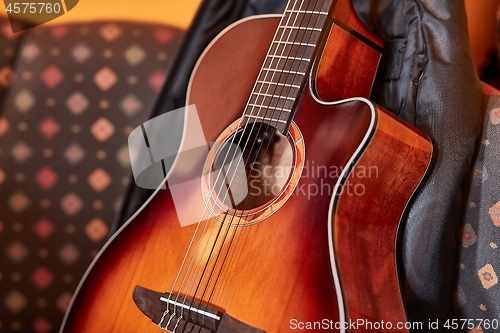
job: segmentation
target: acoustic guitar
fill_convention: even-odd
[[[283,15],[256,16],[239,21],[226,29],[211,43],[197,63],[189,84],[187,105],[195,105],[206,141],[208,153],[199,158],[179,157],[168,171],[169,175],[188,173],[189,163],[202,165],[203,174],[189,176],[200,181],[182,193],[183,202],[196,213],[202,207],[200,218],[194,223],[183,223],[177,211],[178,198],[167,180],[130,220],[109,240],[88,269],[73,298],[60,331],[70,333],[133,332],[198,332],[239,333],[311,331],[409,332],[399,286],[397,249],[400,223],[412,198],[429,168],[433,147],[427,136],[368,100],[384,44],[359,21],[349,0],[290,0]]]

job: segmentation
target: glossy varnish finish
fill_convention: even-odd
[[[295,119],[305,141],[306,166],[296,190],[284,205],[267,219],[252,226],[231,229],[209,218],[210,227],[236,235],[233,245],[224,244],[216,248],[228,253],[224,266],[217,263],[220,276],[215,286],[202,280],[201,290],[207,289],[212,296],[201,300],[249,325],[270,332],[290,332],[295,322],[313,322],[328,319],[336,322],[339,318],[336,291],[331,265],[329,239],[333,236],[336,266],[342,276],[340,283],[345,289],[343,304],[350,316],[384,321],[404,319],[404,311],[400,300],[395,261],[395,243],[397,223],[409,197],[425,172],[431,152],[430,143],[422,136],[412,132],[365,100],[354,100],[333,105],[324,104],[314,99],[307,85],[298,106],[298,113]],[[100,254],[82,284],[67,316],[63,332],[162,332],[133,304],[132,293],[136,285],[165,293],[170,290],[197,225],[180,227],[170,192],[166,190],[158,192],[133,220],[128,222]],[[277,18],[263,18],[236,25],[215,43],[200,64],[193,79],[188,102],[197,106],[207,142],[213,141],[235,120],[240,117],[259,71],[278,22]],[[390,172],[381,179],[368,179],[369,191],[360,200],[369,200],[367,205],[342,194],[330,209],[336,177],[312,177],[312,166],[333,166],[345,168],[361,145],[366,151],[358,162],[364,165],[377,164],[380,173]],[[319,82],[316,86],[328,95],[343,87],[324,87]],[[328,218],[333,217],[333,234],[329,235]],[[355,238],[370,231],[374,234],[361,240]],[[386,278],[391,290],[386,289],[380,298]],[[312,188],[319,191],[312,195]],[[386,147],[394,144],[394,150]],[[361,178],[352,181],[365,181]]]
[[[318,66],[315,77],[315,89],[317,94],[322,100],[329,101],[335,101],[355,96],[358,97],[368,97],[371,91],[372,85],[377,69],[380,57],[380,52],[360,40],[338,25],[333,24],[328,41],[318,61]],[[359,59],[351,55],[358,54],[364,59],[362,67],[360,66]],[[342,44],[344,47],[337,47]]]
[[[427,168],[432,154],[432,149],[427,139],[418,135],[409,136],[406,127],[390,115],[378,110],[379,119],[376,131],[369,147],[354,167],[353,171],[344,186],[344,193],[339,199],[335,208],[333,231],[332,235],[339,272],[342,279],[343,294],[347,308],[347,317],[354,321],[363,320],[390,322],[395,327],[406,322],[398,278],[395,236],[398,232],[399,225],[394,222],[404,215],[405,203],[409,201]],[[374,329],[375,333],[381,329]]]
[[[368,29],[356,14],[351,1],[341,0],[337,0],[332,14],[333,19],[337,22],[340,23],[361,36],[372,44],[380,48],[384,47],[382,40],[369,29]]]

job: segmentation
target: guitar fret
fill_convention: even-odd
[[[281,112],[290,112],[292,111],[287,109],[276,107],[268,106],[252,104],[249,103],[248,106],[255,107],[264,108],[272,110],[277,110]]]
[[[314,31],[321,32],[322,30],[321,28],[305,27],[285,26],[281,26],[278,28],[291,29],[296,29],[301,30]]]
[[[293,10],[286,10],[286,12],[295,13],[313,14],[324,15],[329,15],[329,12],[315,11]]]
[[[264,93],[256,92],[251,93],[254,95],[255,95],[267,97],[274,98],[278,98],[285,99],[293,101],[297,100],[296,99],[296,97],[283,96],[277,95],[272,95]]]
[[[274,44],[279,44],[296,45],[301,46],[316,47],[316,44],[306,43],[295,42],[285,41],[273,41]]]
[[[271,82],[263,81],[260,80],[256,82],[258,83],[265,84],[271,84],[280,86],[296,88],[301,88],[300,86],[291,84],[279,83],[275,82]]]
[[[297,60],[301,61],[305,61],[310,62],[311,60],[310,58],[292,57],[287,56],[273,55],[268,55],[267,57],[275,58],[286,59]]]
[[[278,43],[279,42],[273,43],[271,46],[269,54],[276,55],[281,55],[285,58],[294,59],[289,56],[297,56],[302,59],[308,59],[308,61],[313,58],[315,47],[302,46],[294,44]]]
[[[253,118],[253,119],[266,120],[275,121],[280,123],[287,124],[287,121],[276,119],[270,118],[266,118],[262,116],[258,116],[249,114],[245,114],[244,117]]]
[[[314,56],[334,0],[315,1],[309,0],[303,0],[302,2],[290,1],[280,22],[278,29],[269,49],[244,113],[248,122],[256,120],[271,124],[284,134],[293,116],[295,105],[308,74]],[[258,115],[265,112],[265,117]]]
[[[281,59],[267,58],[265,62],[264,63],[263,67],[268,68],[273,68],[279,70],[289,70],[299,72],[303,72],[307,73],[309,62],[297,61],[285,59]]]
[[[292,74],[300,75],[304,75],[307,73],[303,72],[299,72],[295,71],[284,70],[269,68],[263,68],[263,70],[267,71],[280,72]]]

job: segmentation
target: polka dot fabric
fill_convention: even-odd
[[[97,23],[47,27],[38,26],[8,40],[17,39],[17,48],[12,43],[0,44],[0,52],[15,56],[15,65],[10,66],[12,79],[6,86],[0,120],[0,332],[56,332],[73,293],[86,268],[107,239],[110,227],[130,178],[130,166],[127,144],[128,134],[146,120],[155,95],[161,88],[167,67],[179,43],[182,32],[172,27],[134,23],[114,22]]]

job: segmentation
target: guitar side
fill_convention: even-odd
[[[410,198],[427,170],[433,149],[425,136],[409,128],[370,102],[362,98],[330,103],[321,101],[315,94],[323,90],[322,96],[328,96],[328,89],[313,79],[299,102],[299,112],[295,120],[305,143],[305,157],[310,164],[338,166],[342,183],[335,176],[324,180],[330,188],[339,192],[338,184],[364,185],[365,189],[362,199],[368,199],[364,204],[359,203],[359,196],[340,195],[301,193],[303,189],[320,188],[323,184],[320,179],[302,176],[295,192],[281,209],[262,222],[237,230],[238,241],[227,259],[231,266],[220,273],[220,287],[214,293],[210,304],[247,324],[269,332],[292,332],[294,324],[321,322],[325,319],[337,324],[344,314],[349,318],[376,318],[387,321],[404,321],[404,309],[400,298],[395,259],[395,241],[399,221]],[[162,332],[137,308],[132,299],[134,288],[139,285],[157,291],[169,291],[195,228],[191,226],[181,227],[176,214],[169,189],[156,193],[140,211],[120,229],[97,256],[80,284],[65,318],[60,332]],[[259,71],[277,25],[279,17],[248,19],[233,26],[209,48],[197,67],[190,86],[189,104],[196,104],[207,141],[213,142],[224,129],[240,116]],[[353,177],[357,169],[378,166],[378,177]],[[332,326],[329,331],[342,331]]]

